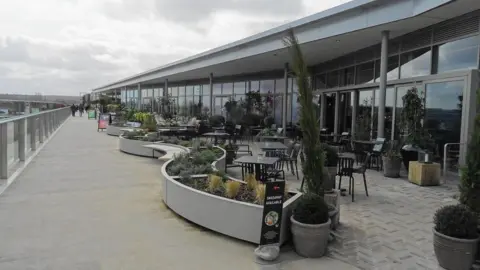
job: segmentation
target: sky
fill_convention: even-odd
[[[68,95],[77,96],[109,83],[237,40],[350,1],[351,0],[221,0],[40,0],[0,0],[0,93],[21,94]]]

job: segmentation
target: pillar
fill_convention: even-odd
[[[356,129],[356,121],[358,112],[359,98],[359,92],[360,91],[357,90],[353,91],[353,95],[352,99],[353,101],[352,112],[351,131],[351,137],[353,138],[355,137]]]
[[[381,55],[380,64],[380,87],[378,92],[379,96],[378,118],[377,131],[377,137],[384,138],[385,122],[385,109],[386,97],[387,79],[388,57],[388,49],[389,31],[382,31]]]
[[[320,107],[320,130],[325,127],[325,122],[326,104],[326,97],[324,93],[320,93],[321,99],[320,97],[321,102]]]
[[[289,68],[288,63],[285,63],[284,68],[284,82],[285,84],[283,96],[282,115],[282,123],[283,135],[286,135],[287,123],[287,117],[288,97],[288,85],[289,87],[288,80],[288,76]]]
[[[142,93],[141,86],[142,85],[138,84],[137,89],[137,109],[140,110],[142,109]]]
[[[340,107],[340,92],[335,92],[335,104],[334,121],[334,134],[338,134],[339,127]]]
[[[214,99],[213,94],[213,73],[210,73],[209,77],[210,91],[210,115],[213,115],[213,97]]]

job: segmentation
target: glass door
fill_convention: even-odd
[[[420,93],[423,98],[425,93],[423,86],[418,84],[405,84],[401,85],[395,85],[395,91],[393,95],[394,100],[392,105],[395,104],[393,112],[393,119],[391,123],[391,131],[392,129],[390,140],[403,140],[405,136],[401,127],[400,118],[401,113],[403,108],[403,97],[406,95],[407,91],[415,87]],[[389,103],[387,99],[387,107]],[[387,96],[388,98],[388,93]]]

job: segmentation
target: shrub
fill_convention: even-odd
[[[216,175],[209,175],[208,190],[212,193],[213,193],[221,188],[223,183],[222,178]]]
[[[247,189],[251,191],[254,191],[257,185],[257,182],[255,178],[255,175],[251,174],[246,174],[245,178],[246,186],[247,184]]]
[[[338,154],[337,150],[333,147],[329,145],[325,144],[323,144],[323,149],[325,156],[325,166],[328,167],[336,167],[338,162]]]
[[[477,226],[478,221],[476,216],[465,206],[460,204],[458,205],[451,205],[445,206],[441,208],[435,213],[434,218],[435,230],[440,233],[451,237],[463,239],[474,239],[478,237]]]
[[[274,118],[272,116],[269,116],[265,117],[263,121],[265,126],[265,127],[270,128],[274,123],[275,125]]]
[[[216,127],[221,126],[225,123],[225,118],[221,115],[214,115],[210,117],[209,122],[212,127]]]
[[[321,224],[326,223],[329,219],[329,213],[328,206],[322,197],[313,193],[307,193],[302,196],[298,201],[296,206],[293,212],[294,218],[297,221],[304,224]]]
[[[257,184],[255,190],[255,196],[257,203],[262,204],[264,203],[265,197],[265,184]]]
[[[241,183],[237,181],[227,181],[225,185],[225,196],[232,199],[236,197],[238,195],[240,188]]]

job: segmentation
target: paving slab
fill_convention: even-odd
[[[85,117],[72,117],[0,198],[0,270],[64,270],[68,269],[103,270],[212,269],[227,269],[236,270],[261,269],[266,266],[256,264],[252,254],[255,246],[208,231],[184,220],[166,208],[161,199],[160,167],[162,161],[128,155],[117,150],[118,138],[97,131],[96,122]],[[333,268],[332,263],[341,267],[347,264],[326,258],[318,260],[307,260],[296,256],[292,250],[282,254],[287,259],[279,265],[269,266],[284,269],[351,269],[347,268]]]

